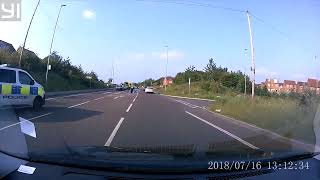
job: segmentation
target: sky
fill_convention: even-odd
[[[126,81],[137,82],[149,78],[157,79],[165,75],[166,65],[166,46],[168,46],[168,75],[172,76],[184,70],[192,64],[199,70],[203,70],[207,63],[209,58],[213,58],[217,65],[227,67],[231,70],[240,70],[250,74],[251,59],[250,40],[247,17],[244,12],[232,11],[228,8],[250,11],[255,16],[251,18],[255,59],[258,83],[268,78],[276,78],[281,81],[285,79],[304,81],[309,77],[320,79],[320,2],[316,0],[285,0],[281,1],[275,0],[262,1],[250,0],[246,1],[228,0],[103,0],[41,0],[28,36],[26,47],[36,53],[41,58],[46,57],[49,53],[50,44],[56,18],[61,4],[68,5],[62,9],[52,49],[65,58],[69,57],[73,65],[81,65],[84,70],[97,72],[100,79],[106,80],[112,76],[112,64],[114,64],[115,83]],[[17,49],[23,42],[29,22],[38,0],[22,0],[22,6],[21,21],[4,22],[0,20],[0,39],[10,43]],[[212,7],[206,7],[208,3]]]

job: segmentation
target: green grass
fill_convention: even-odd
[[[253,101],[249,96],[244,97],[242,94],[238,94],[229,90],[218,91],[212,87],[208,92],[202,82],[201,82],[191,84],[191,93],[188,92],[188,84],[178,85],[173,85],[167,88],[167,92],[165,93],[163,88],[157,87],[157,91],[164,94],[188,97],[194,97],[212,99],[218,100],[209,107],[209,110],[214,111],[217,109],[221,109],[220,113],[262,128],[270,130],[288,138],[292,138],[313,144],[315,140],[313,128],[313,122],[318,103],[312,98],[311,101],[308,105],[301,105],[299,99],[274,97],[258,97],[257,95]]]
[[[256,97],[253,101],[250,97],[236,96],[234,97],[222,97],[215,102],[215,103],[211,105],[210,110],[214,111],[217,109],[221,109],[221,113],[228,116],[248,123],[253,124],[259,127],[270,130],[288,138],[292,138],[304,141],[308,143],[315,143],[313,128],[313,122],[316,111],[316,103],[312,103],[308,105],[300,105],[298,100],[276,98]]]

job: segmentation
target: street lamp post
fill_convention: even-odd
[[[253,38],[251,26],[250,14],[249,11],[246,11],[248,22],[248,23],[250,38],[251,53],[252,63],[251,69],[252,73],[252,99],[254,98],[255,92],[255,66],[254,51]]]
[[[20,53],[19,62],[19,68],[21,68],[21,63],[23,52],[24,51],[26,42],[30,28],[34,17],[39,5],[40,1],[41,0],[39,0],[37,4],[31,19],[28,27],[24,41],[23,46]]]
[[[244,81],[245,79],[244,86],[244,95],[248,94],[247,93],[247,87],[246,82],[247,84],[246,79],[247,81],[246,76],[246,67],[244,70]],[[244,49],[245,51],[245,56],[247,59],[247,50],[249,49]]]
[[[165,81],[165,85],[164,83],[165,87],[165,93],[167,89],[167,77],[168,63],[168,46],[164,46],[166,47],[166,68]]]
[[[63,7],[67,6],[63,4],[63,5],[60,6],[59,12],[57,17],[56,22],[53,33],[51,42],[49,54],[47,62],[46,78],[46,85],[48,80],[48,75],[49,67],[50,59],[52,51],[53,40],[54,40],[56,29],[60,15],[62,7]]]
[[[317,80],[316,94],[317,94],[317,89],[320,88],[319,86],[319,82],[320,80]],[[317,61],[317,56],[315,55],[314,59],[315,57],[315,61]],[[318,93],[319,94],[320,94],[320,90]]]

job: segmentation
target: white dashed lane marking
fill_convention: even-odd
[[[81,103],[68,107],[68,108],[72,108],[83,105],[84,104],[86,104],[90,102],[91,101],[88,101]]]
[[[131,103],[129,107],[127,108],[126,112],[129,112],[133,104]]]
[[[124,118],[122,117],[114,129],[107,141],[104,146],[110,146],[110,145],[112,142],[115,136],[121,125],[124,120]]]

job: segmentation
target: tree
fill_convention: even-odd
[[[141,85],[146,87],[147,86],[155,85],[154,84],[155,80],[151,78],[147,79],[140,83]]]
[[[262,87],[259,86],[255,88],[255,93],[259,96],[265,96],[270,97],[271,95],[272,94],[268,91],[267,86],[264,86]]]
[[[188,67],[187,68],[185,71],[186,72],[194,72],[195,70],[195,66],[192,65]]]
[[[215,71],[217,70],[216,64],[214,62],[213,58],[211,58],[210,57],[209,62],[205,68],[205,73],[206,71],[208,80],[210,80],[210,81],[214,80]]]
[[[246,91],[248,95],[251,91],[251,82],[249,76],[245,75],[242,73],[238,74],[240,75],[240,78],[237,86],[236,89],[238,92],[242,93],[246,92],[244,91],[245,87],[245,76],[246,78]]]
[[[194,68],[196,67],[192,65],[188,67],[187,67],[185,71],[177,74],[175,78],[174,79],[174,83],[178,84],[187,83],[189,80],[189,78],[194,82],[203,80],[205,75],[206,74],[202,71],[199,71]]]
[[[180,84],[185,83],[184,72],[181,72],[177,73],[177,74],[174,79],[174,83],[176,84]]]
[[[93,81],[98,81],[99,80],[97,74],[95,72],[91,71],[89,74],[89,77],[90,75]]]
[[[237,74],[233,73],[229,73],[225,74],[222,78],[222,85],[227,87],[229,88],[233,88],[234,90],[237,86],[240,80],[240,78]]]

